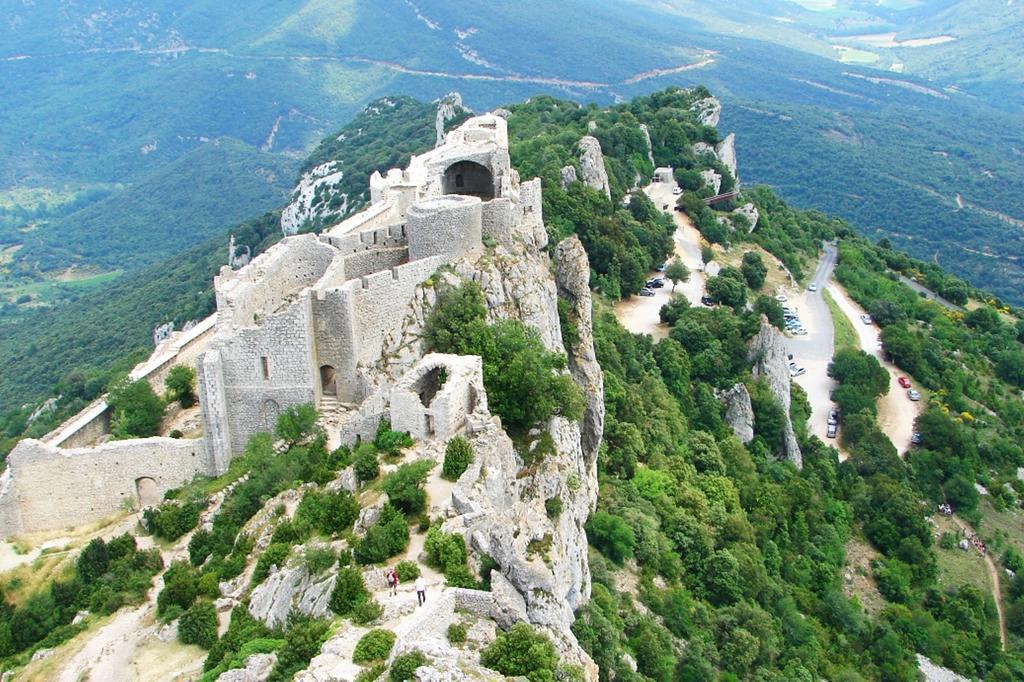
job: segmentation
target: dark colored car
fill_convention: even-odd
[[[646,287],[651,288],[661,288],[665,286],[664,279],[660,278],[652,278],[646,282]]]
[[[923,443],[923,438],[922,434],[918,432],[914,432],[911,437],[911,443],[915,445],[919,445]]]
[[[839,418],[839,412],[835,409],[831,409],[828,414],[827,421],[828,425],[834,425],[838,424]]]
[[[715,306],[715,300],[709,296],[701,296],[701,303],[706,306]]]

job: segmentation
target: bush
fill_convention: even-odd
[[[167,570],[164,575],[164,587],[159,594],[157,602],[157,615],[164,620],[172,613],[187,609],[192,605],[199,592],[199,574],[190,564],[183,561],[175,561]]]
[[[196,373],[193,367],[185,365],[175,365],[169,370],[164,383],[169,395],[169,400],[177,400],[182,408],[191,408],[195,403],[196,396],[195,391]]]
[[[350,614],[354,608],[369,598],[369,593],[366,587],[361,573],[358,569],[347,567],[339,570],[334,589],[330,597],[329,606],[334,613],[344,616]]]
[[[467,634],[467,629],[465,625],[460,623],[452,623],[447,630],[447,638],[450,643],[455,644],[459,644],[465,642]]]
[[[170,541],[176,540],[194,528],[198,525],[200,512],[207,506],[207,500],[192,500],[179,505],[172,502],[166,502],[154,508],[147,508],[143,514],[145,525],[156,537]]]
[[[760,289],[764,283],[768,272],[766,267],[760,254],[753,251],[745,252],[742,258],[741,271],[743,277],[750,288],[755,291]]]
[[[429,565],[445,573],[453,568],[466,565],[467,558],[464,538],[460,535],[441,531],[436,525],[429,530],[425,539],[424,547]]]
[[[251,585],[255,586],[263,582],[269,574],[270,570],[272,566],[283,567],[286,560],[291,552],[291,545],[287,544],[279,544],[271,543],[259,558],[253,572]]]
[[[355,624],[365,625],[377,620],[383,615],[383,608],[378,602],[371,598],[357,604],[351,611],[351,618]]]
[[[401,582],[409,582],[415,580],[420,574],[419,566],[414,562],[406,560],[400,562],[396,565],[395,569]]]
[[[460,436],[456,436],[447,443],[442,470],[442,477],[450,481],[455,481],[463,474],[472,461],[473,455],[472,448],[468,441]]]
[[[365,482],[375,479],[379,473],[379,465],[376,453],[372,445],[366,444],[358,446],[354,459],[354,470],[357,477],[360,482]]]
[[[315,546],[306,548],[304,554],[303,559],[306,569],[310,575],[319,575],[336,564],[338,560],[338,555],[334,550],[326,546]]]
[[[358,517],[360,510],[359,502],[346,490],[342,489],[334,492],[326,491],[308,491],[303,497],[296,512],[296,519],[306,522],[319,532],[330,535],[337,535],[350,529]]]
[[[388,657],[394,644],[396,637],[393,632],[383,629],[373,629],[363,635],[357,644],[353,652],[352,661],[360,664],[368,662],[383,661]]]
[[[391,682],[405,682],[414,678],[416,669],[424,665],[427,665],[428,661],[424,655],[418,651],[413,651],[396,657],[392,663],[389,673],[389,678]]]
[[[376,682],[387,670],[387,669],[384,663],[378,663],[361,671],[355,678],[354,682]]]
[[[480,664],[497,671],[508,677],[524,676],[534,682],[551,682],[558,663],[558,658],[553,644],[547,636],[537,632],[529,625],[523,622],[518,622],[509,631],[499,634],[495,641],[482,651],[480,657]]]
[[[275,435],[289,444],[293,445],[307,440],[316,430],[317,411],[311,403],[288,406],[279,414],[275,428]]]
[[[193,644],[209,650],[218,639],[218,621],[215,607],[210,601],[201,600],[196,602],[183,613],[178,623],[178,639],[185,644]]]
[[[558,495],[545,501],[545,509],[548,517],[554,519],[560,516],[563,508],[563,504],[561,499]]]
[[[434,465],[429,459],[416,462],[402,465],[395,471],[387,475],[382,483],[381,488],[388,496],[391,504],[407,515],[416,514],[425,508],[427,497],[423,487],[427,474]]]
[[[377,522],[367,530],[366,534],[353,550],[353,558],[362,565],[382,562],[404,550],[408,546],[409,536],[408,526],[404,516],[390,504],[386,504],[382,510]]]
[[[111,389],[108,396],[108,403],[111,409],[111,432],[115,439],[153,436],[157,434],[163,415],[164,403],[154,392],[149,383],[143,379],[129,383],[126,379]]]
[[[390,420],[382,419],[379,425],[373,443],[376,449],[380,452],[388,456],[396,456],[400,454],[402,449],[413,445],[413,439],[406,433],[391,430]]]
[[[283,682],[291,679],[295,673],[308,666],[309,661],[318,654],[323,643],[330,633],[330,625],[328,621],[311,619],[303,617],[295,622],[290,622],[285,635],[285,643],[278,652],[278,661],[269,678],[269,682]]]

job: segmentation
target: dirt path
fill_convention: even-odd
[[[1007,643],[1007,631],[1004,613],[1002,603],[999,571],[994,562],[989,554],[985,554],[983,557],[987,568],[992,588],[992,595],[996,607],[999,624],[1001,647],[1002,651],[1006,651]],[[962,531],[973,533],[973,529],[968,524],[958,517],[954,515],[953,520]]]
[[[841,286],[833,282],[828,288],[839,307],[848,318],[858,334],[861,347],[864,351],[875,356],[890,375],[889,392],[878,400],[878,422],[881,429],[892,442],[901,457],[910,449],[915,420],[920,412],[922,403],[910,401],[905,390],[897,383],[901,372],[894,364],[885,359],[882,350],[878,326],[864,324],[860,318],[864,310],[852,300]]]

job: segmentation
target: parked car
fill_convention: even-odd
[[[915,445],[919,445],[923,443],[923,438],[922,434],[918,432],[914,432],[911,437],[911,443]]]
[[[709,296],[701,296],[701,303],[706,306],[710,307],[715,305],[714,299]]]
[[[908,398],[912,401],[921,401],[921,394],[917,390],[913,389],[909,389],[907,392]]]
[[[911,388],[911,383],[907,377],[902,375],[898,377],[898,383],[902,388],[907,389]]]
[[[837,424],[829,424],[827,427],[827,438],[836,438],[837,432],[837,428],[838,428]]]
[[[646,282],[645,286],[648,288],[661,288],[665,286],[664,278],[652,278]]]
[[[655,292],[650,288],[644,287],[638,292],[640,296],[651,297],[655,296]]]
[[[793,330],[793,334],[801,336],[809,334],[808,333],[808,332],[805,328],[801,326]]]
[[[667,268],[667,263],[663,263],[658,266],[657,265],[656,271],[659,272],[664,272]]]
[[[797,377],[802,375],[806,373],[806,369],[803,367],[796,366],[798,367],[790,367],[790,373],[792,377]]]
[[[816,292],[818,288],[817,284],[812,282],[807,286],[807,290],[811,292]]]
[[[834,425],[838,424],[839,418],[839,413],[837,409],[830,409],[828,414],[827,421],[827,425]]]
[[[860,318],[864,325],[869,325],[873,324],[873,320],[869,314],[862,314]]]
[[[788,301],[788,299],[785,295],[785,294],[780,293],[775,296],[775,299],[780,302],[784,302]]]
[[[672,193],[675,195],[681,195],[683,191],[682,188],[678,187],[673,188]]]

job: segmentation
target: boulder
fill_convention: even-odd
[[[561,184],[561,188],[566,191],[570,185],[578,180],[576,168],[570,164],[562,168],[560,172]]]
[[[771,394],[782,409],[785,419],[785,428],[783,438],[783,448],[786,459],[794,463],[798,468],[802,468],[802,456],[792,424],[790,416],[791,397],[790,388],[791,379],[789,369],[787,352],[782,334],[762,316],[759,332],[751,341],[749,347],[749,357],[753,363],[753,373],[755,377],[764,377],[768,383]]]
[[[272,571],[266,579],[251,592],[249,610],[251,615],[272,628],[284,625],[293,609],[312,617],[325,617],[329,615],[329,601],[336,579],[336,573],[333,569],[320,575],[312,576],[300,561],[297,566],[286,566]]]
[[[248,657],[245,662],[245,667],[226,671],[217,678],[217,682],[263,682],[268,679],[277,661],[277,654],[271,653],[267,654],[254,654]]]

